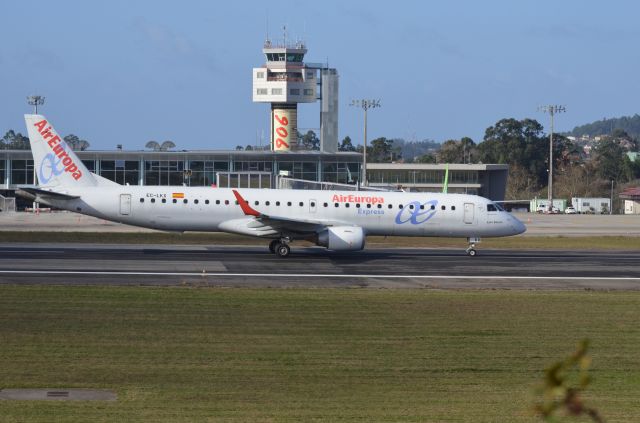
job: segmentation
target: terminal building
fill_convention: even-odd
[[[359,181],[363,159],[360,153],[338,151],[338,71],[323,64],[304,63],[307,48],[302,42],[277,44],[267,40],[263,46],[265,65],[253,69],[252,97],[254,102],[270,103],[270,150],[216,150],[148,151],[144,150],[76,151],[78,156],[90,171],[123,185],[173,185],[251,188],[274,188],[293,187],[331,189],[364,189]],[[441,191],[445,174],[445,165],[420,164],[367,163],[368,189],[401,189],[415,191]],[[449,166],[448,192],[476,194],[498,201],[504,200],[508,165],[457,164]],[[0,150],[0,209],[7,209],[5,198],[15,197],[15,191],[21,187],[32,187],[38,168],[34,172],[32,156],[30,150]],[[320,101],[320,150],[306,150],[297,139],[298,127],[297,107],[299,103],[314,103]],[[283,185],[283,174],[288,182]]]

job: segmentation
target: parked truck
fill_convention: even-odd
[[[583,214],[609,214],[611,209],[611,202],[609,198],[583,198],[575,197],[571,199],[572,205],[578,213]]]

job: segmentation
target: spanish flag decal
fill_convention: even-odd
[[[184,193],[174,193],[176,192],[172,193],[172,198],[175,199],[180,199],[184,198]]]

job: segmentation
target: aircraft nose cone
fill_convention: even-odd
[[[514,217],[512,217],[512,226],[515,232],[514,235],[525,233],[527,229],[524,223]]]

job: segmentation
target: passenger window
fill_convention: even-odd
[[[424,208],[424,205],[420,205],[420,209],[423,210],[424,210],[425,206]]]
[[[324,202],[326,203],[323,203],[323,207],[328,207],[328,203]]]
[[[177,199],[173,199],[172,201],[175,205],[177,203]]]
[[[414,209],[414,205],[412,203],[409,207],[409,209],[413,210]]]
[[[451,210],[454,211],[455,211],[456,207],[455,209],[455,206],[451,206]]]
[[[399,209],[402,209],[403,207],[403,206],[401,203],[399,206]]]
[[[144,198],[140,198],[140,203],[144,203]]]
[[[350,207],[350,204],[349,203],[345,203],[345,207],[348,208]]]
[[[205,202],[205,203],[207,206],[210,202],[210,200],[206,199]]]
[[[155,198],[152,198],[151,201],[151,203],[155,203]]]
[[[239,203],[237,199],[235,202],[236,205],[239,205]]]
[[[183,202],[185,204],[189,203],[188,202],[188,199],[184,199]]]
[[[270,204],[270,201],[266,201],[265,204],[267,206],[271,205]]]
[[[315,205],[315,202],[310,202],[310,206],[313,207],[315,207],[316,203]]]
[[[444,205],[442,205],[441,208],[441,210],[446,210],[446,206]]]
[[[275,205],[278,206],[280,206],[280,201],[276,201]]]
[[[394,208],[393,207],[392,204],[389,204],[388,207],[390,209]]]
[[[367,208],[371,208],[371,204],[367,204]]]
[[[220,204],[220,200],[216,200],[216,205],[219,205]]]
[[[338,208],[339,207],[339,203],[335,203],[335,207]]]
[[[303,202],[299,202],[299,206],[302,207],[304,206],[304,203]]]
[[[432,209],[430,210],[435,210],[435,205],[432,204],[430,208]]]
[[[254,204],[256,206],[260,205],[259,204],[259,201],[255,201]]]
[[[229,200],[225,200],[225,205],[229,205]]]
[[[291,206],[293,204],[291,202],[287,202],[287,206]]]
[[[166,203],[166,198],[163,198],[161,201],[163,204]]]
[[[198,204],[199,202],[198,198],[197,200],[196,198],[194,201],[194,204]]]
[[[356,203],[355,206],[356,208],[360,208],[360,204],[358,203]]]
[[[379,203],[377,206],[378,209],[381,209],[382,207],[381,203],[380,205]]]

